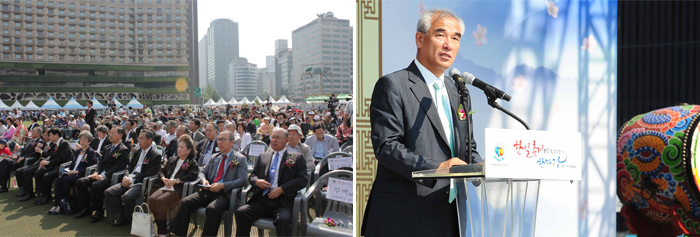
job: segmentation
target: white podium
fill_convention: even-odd
[[[416,179],[451,179],[451,200],[445,201],[456,201],[458,212],[461,236],[483,237],[498,236],[535,236],[536,218],[541,180],[581,180],[581,133],[519,130],[486,129],[486,153],[481,155],[485,163],[457,166],[449,168],[413,172],[412,177]]]

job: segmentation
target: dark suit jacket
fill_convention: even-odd
[[[177,138],[176,138],[172,140],[171,141],[168,146],[167,146],[165,151],[167,157],[171,157],[175,156],[175,154],[177,150],[178,142],[177,143]]]
[[[98,148],[100,141],[99,137],[95,137],[88,147],[92,148],[96,153],[98,150]],[[105,136],[105,139],[102,144],[102,148],[100,149],[100,153],[104,153],[105,151],[105,147],[107,147],[111,143],[109,139],[109,135]]]
[[[84,159],[77,160],[79,156],[83,149],[79,149],[74,152],[73,156],[72,161],[68,168],[71,170],[75,167],[76,162],[80,162],[78,165],[79,176],[77,177],[84,177],[85,175],[86,168],[93,165],[98,163],[96,151],[89,147],[85,154],[83,158],[85,159],[85,161],[81,161]]]
[[[194,133],[194,137],[192,134],[187,134],[191,136],[192,136],[193,141],[196,143],[202,140],[205,140],[206,138],[206,137],[202,132],[196,131],[196,133]]]
[[[95,128],[95,118],[97,113],[96,108],[95,110],[94,107],[89,110],[89,111],[86,110],[85,122],[90,125],[92,130],[96,129]]]
[[[370,106],[371,138],[376,157],[378,161],[376,175],[365,212],[361,234],[369,236],[433,236],[437,233],[447,236],[459,235],[455,203],[448,203],[448,188],[449,180],[411,180],[411,172],[438,168],[439,164],[455,156],[451,151],[434,102],[424,78],[414,62],[408,67],[380,78],[375,85]],[[482,161],[476,150],[476,144],[472,139],[471,144],[466,143],[468,125],[465,120],[459,120],[457,116],[459,105],[459,94],[452,79],[445,77],[445,84],[452,109],[453,133],[457,156],[466,161],[467,144],[472,146],[473,155],[477,163]],[[469,101],[466,112],[471,110]]]
[[[202,140],[196,144],[197,157],[196,157],[198,164],[204,164],[203,160],[203,156],[206,145],[208,141],[207,139]],[[212,149],[212,157],[217,153],[219,152],[218,144],[216,140],[214,140]],[[207,164],[203,165],[204,166]]]
[[[161,167],[162,161],[162,156],[155,151],[155,148],[150,148],[146,154],[142,163],[141,172],[136,174],[133,179],[133,183],[142,183],[143,178],[155,175],[159,172]],[[138,164],[141,154],[144,150],[139,148],[133,155],[129,163],[128,168],[128,173],[131,174],[134,170]]]
[[[129,134],[129,139],[127,139],[127,135],[125,134],[122,138],[122,143],[128,147],[131,148],[133,147],[133,144],[138,142],[138,136],[139,134],[134,130],[132,131],[127,131],[125,132]],[[131,139],[133,138],[134,143],[131,142]]]
[[[71,161],[72,155],[72,149],[69,144],[66,140],[62,140],[57,146],[53,144],[49,146],[47,151],[44,152],[41,157],[45,160],[49,161],[47,168],[55,169],[59,168],[61,164]],[[37,161],[38,162],[41,160]]]
[[[279,198],[283,206],[290,211],[292,210],[294,198],[299,190],[306,187],[308,177],[306,163],[304,156],[299,153],[285,151],[284,155],[281,158],[280,164],[278,168],[278,186],[283,189],[284,196]],[[249,179],[250,183],[252,186],[251,190],[253,194],[249,202],[253,202],[256,198],[261,198],[264,190],[256,186],[255,184],[258,179],[267,180],[273,153],[274,152],[266,152],[259,155]],[[294,161],[294,165],[288,167],[284,164],[290,155]]]
[[[28,128],[28,132],[31,132],[33,129],[35,127],[40,126],[36,123],[32,123]]]
[[[247,166],[247,158],[240,153],[235,151],[230,151],[227,158],[224,162],[224,171],[222,179],[224,186],[223,192],[231,199],[231,191],[235,188],[242,188],[246,186]],[[212,185],[217,175],[218,169],[224,154],[218,153],[210,159],[207,165],[202,168],[199,174],[199,178],[202,180],[206,180]],[[236,162],[240,162],[236,165],[232,165]]]
[[[39,137],[32,140],[27,144],[26,144],[20,152],[19,157],[25,157],[25,159],[29,157],[38,157],[38,155],[35,150],[36,145],[42,143],[40,144],[44,144],[45,147],[47,145],[46,144],[43,139],[44,138]]]
[[[175,175],[175,179],[180,179],[180,181],[184,183],[196,180],[200,171],[199,165],[193,157],[187,157],[184,163],[182,164],[189,163],[187,170],[185,170],[181,167]],[[176,167],[179,157],[174,156],[169,158],[164,168],[157,174],[157,178],[154,184],[155,188],[156,189],[164,187],[166,185],[160,180],[163,178],[170,179]],[[179,194],[182,193],[183,183],[174,185],[175,192]]]
[[[109,145],[104,148],[105,149],[99,161],[96,172],[100,175],[104,170],[106,179],[111,179],[112,174],[125,169],[129,160],[130,149],[125,145],[123,143],[119,143],[115,149],[110,152],[111,148],[115,145],[110,143]]]

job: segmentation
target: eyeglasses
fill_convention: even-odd
[[[232,140],[231,139],[223,138],[217,138],[219,139],[215,139],[219,142],[223,142],[228,140]]]

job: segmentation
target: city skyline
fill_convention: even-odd
[[[292,31],[312,21],[317,18],[316,14],[325,13],[331,10],[338,19],[346,19],[350,20],[350,26],[354,27],[356,20],[355,3],[351,1],[324,1],[320,0],[306,1],[301,4],[297,1],[278,1],[274,0],[245,2],[235,1],[209,0],[198,0],[199,29],[198,42],[205,35],[211,21],[218,19],[230,19],[239,24],[239,37],[240,57],[246,57],[248,61],[261,67],[266,64],[266,56],[275,55],[275,40],[284,39],[289,40],[289,46],[293,46],[292,37]],[[266,7],[270,16],[265,19],[266,15],[249,9],[261,9]],[[291,16],[283,21],[278,20],[286,14]]]

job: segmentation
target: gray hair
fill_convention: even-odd
[[[159,121],[155,123],[155,126],[159,128],[160,129],[162,129],[163,125],[164,124],[160,121]]]
[[[221,136],[221,134],[226,133],[230,134],[228,136],[228,138],[229,140],[234,141],[235,139],[235,134],[232,132],[228,130],[225,130],[218,135]]]
[[[89,141],[87,142],[92,142],[94,138],[90,132],[91,131],[81,131],[79,135],[79,139],[84,137],[85,138]]]
[[[172,120],[171,120],[167,122],[167,126],[170,128],[177,128],[177,126],[178,126],[176,122]]]
[[[213,126],[215,131],[218,131],[218,125],[216,123],[212,122],[207,122],[205,125],[205,130],[207,125],[211,125]]]
[[[463,19],[458,16],[451,10],[442,8],[432,9],[424,11],[420,16],[417,26],[417,32],[421,32],[425,35],[431,27],[432,21],[435,14],[438,14],[436,19],[436,21],[444,17],[449,17],[457,20],[461,29],[460,33],[464,36],[465,27]]]
[[[107,134],[108,132],[108,128],[104,125],[100,125],[98,126],[97,126],[96,130],[97,132],[101,132]]]

